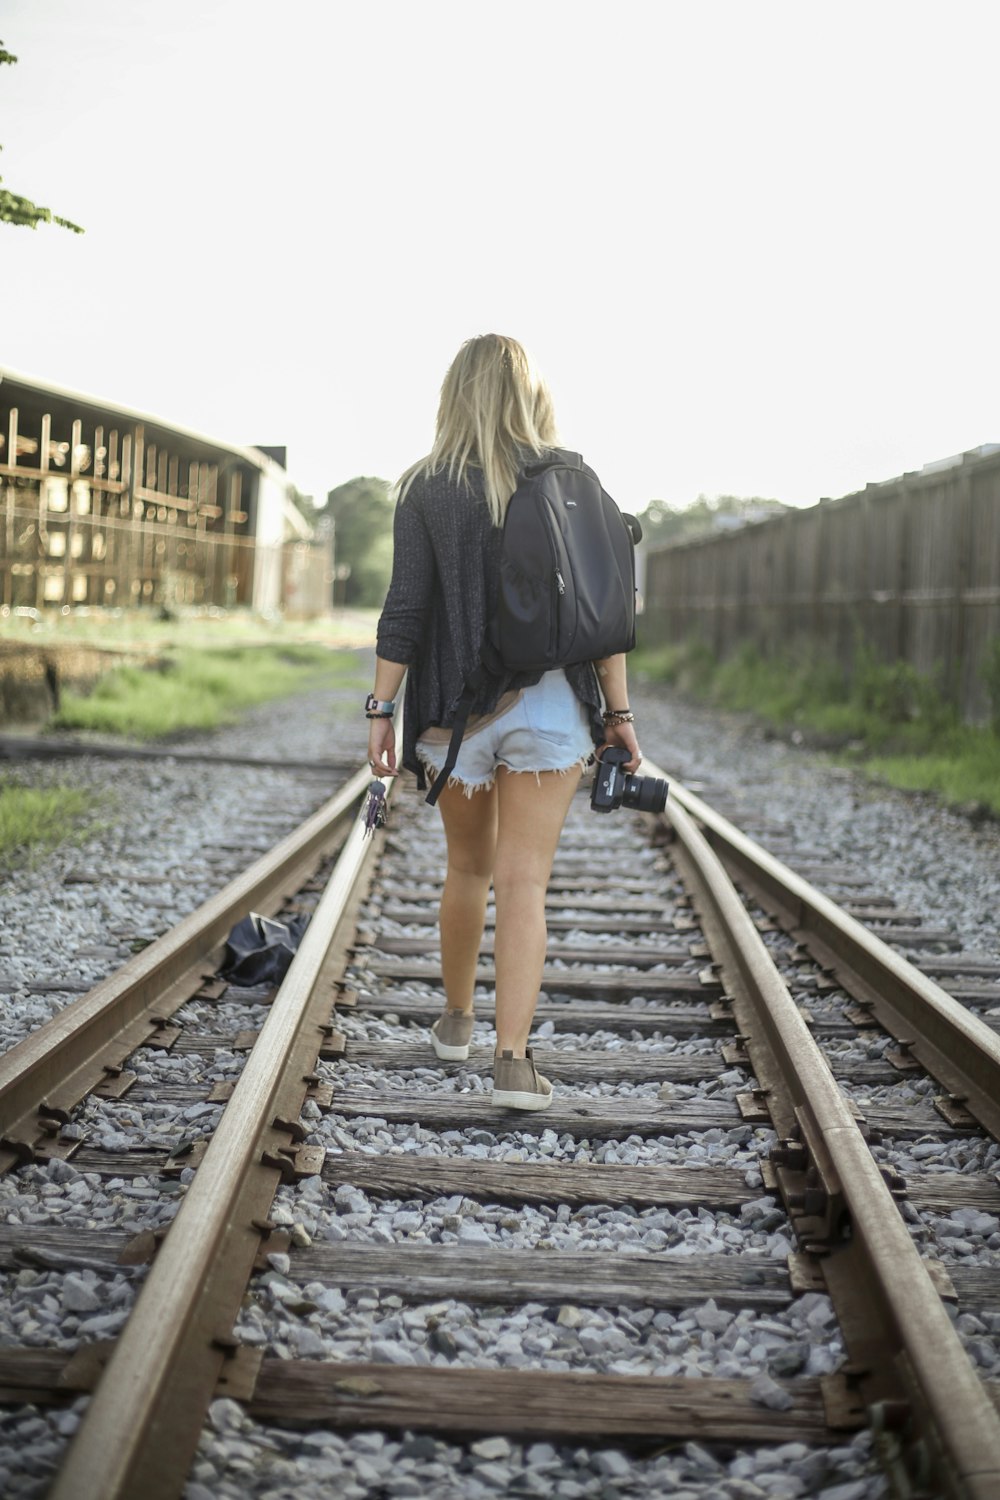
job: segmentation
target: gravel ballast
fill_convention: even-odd
[[[656,688],[640,685],[632,694],[642,752],[711,803],[716,790],[732,800],[734,822],[783,825],[794,832],[796,841],[865,875],[872,889],[880,888],[900,905],[920,914],[927,925],[950,928],[966,950],[1000,959],[1000,821],[978,821],[946,808],[930,795],[906,793],[869,782],[860,773],[831,764],[828,756],[771,735],[743,715],[731,715],[686,704]]]
[[[204,858],[207,848],[266,846],[335,789],[313,772],[78,761],[17,770],[39,784],[47,777],[115,792],[104,829],[13,874],[0,896],[11,1044],[207,896],[246,862],[234,848],[229,868]],[[762,1405],[779,1402],[778,1378],[829,1374],[842,1354],[828,1299],[813,1293],[767,1314],[704,1304],[676,1310],[531,1304],[483,1308],[454,1297],[412,1306],[401,1297],[296,1280],[294,1248],[257,1281],[237,1327],[244,1340],[276,1356],[647,1374],[749,1378]],[[675,1496],[683,1500],[752,1500],[758,1496],[875,1500],[887,1492],[866,1433],[824,1452],[796,1443],[723,1455],[691,1442],[654,1455],[489,1437],[463,1446],[423,1435],[292,1433],[253,1423],[235,1402],[215,1401],[184,1500],[401,1495]],[[644,751],[691,786],[720,787],[749,813],[794,827],[797,837],[864,875],[933,924],[952,927],[967,952],[999,955],[1000,836],[921,800],[869,788],[802,749],[766,739],[741,721],[685,707],[642,691],[633,693]],[[458,1196],[420,1201],[377,1199],[348,1184],[333,1190],[316,1178],[279,1191],[273,1217],[293,1230],[293,1244],[343,1240],[697,1257],[732,1253],[779,1265],[793,1246],[784,1214],[763,1194],[737,1213],[679,1210],[504,1208]],[[504,1132],[472,1127],[437,1131],[371,1117],[324,1115],[306,1105],[310,1140],[329,1149],[506,1159],[729,1166],[756,1189],[772,1133],[748,1127],[608,1141],[546,1129],[543,1122]],[[83,1265],[5,1273],[0,1340],[30,1346],[114,1336],[142,1282],[142,1270],[103,1271]],[[146,1178],[112,1179],[55,1162],[0,1182],[0,1213],[11,1224],[91,1224],[132,1233],[168,1224],[190,1174],[183,1173],[166,1204]],[[316,693],[256,711],[246,724],[212,738],[220,753],[319,757],[364,748],[364,719],[332,734],[341,706]],[[103,1149],[161,1145],[211,1130],[217,1107],[88,1100],[74,1123]],[[85,1402],[59,1412],[0,1413],[0,1487],[11,1496],[41,1496]],[[384,1073],[357,1064],[339,1065],[327,1075],[353,1100],[367,1088],[453,1096],[486,1092],[485,1065],[443,1069],[428,1050],[428,1065]],[[942,1258],[991,1266],[1000,1261],[1000,1227],[990,1216],[917,1215],[910,1228]],[[715,1040],[653,1032],[561,1032],[549,1021],[538,1036],[551,1051],[618,1050],[624,1041],[652,1057],[714,1053]],[[187,1085],[236,1075],[243,1058],[222,1048],[210,1058],[142,1054],[141,1087],[154,1091],[158,1080]],[[958,1327],[985,1376],[1000,1373],[1000,1320],[963,1314]],[[207,1032],[260,1024],[263,1012],[247,998],[199,1006],[188,1023]],[[414,1042],[427,1028],[359,1011],[341,1021],[349,1038]],[[664,1099],[656,1083],[559,1085],[563,1097]],[[420,808],[427,835],[411,852],[414,884],[440,867],[437,818]],[[734,1098],[741,1076],[721,1068],[711,1085],[669,1084],[671,1099]],[[113,870],[125,855],[139,882],[66,881],[66,874]],[[937,1163],[918,1141],[893,1142],[887,1160]],[[996,1170],[996,1148],[962,1149],[966,1170]],[[956,1142],[943,1142],[939,1169],[962,1170]],[[474,1038],[488,1060],[494,1032],[479,1022]],[[360,993],[386,993],[387,981],[368,986],[363,969],[354,978]],[[628,835],[611,824],[608,845],[627,851]],[[400,982],[400,994],[437,993],[418,982]],[[382,930],[413,930],[376,918]],[[43,988],[73,977],[73,989]]]

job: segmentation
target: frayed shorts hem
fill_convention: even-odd
[[[446,786],[450,788],[460,788],[466,798],[471,799],[478,791],[490,791],[495,784],[497,771],[502,769],[513,775],[534,775],[538,785],[542,774],[567,775],[576,768],[583,772],[587,770],[593,758],[592,754],[580,755],[568,765],[561,767],[544,767],[536,769],[512,766],[500,760],[492,774],[481,780],[467,781],[454,774],[449,775]],[[436,780],[444,764],[435,765],[424,753],[418,751],[418,757],[430,784]]]

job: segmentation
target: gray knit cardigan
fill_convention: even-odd
[[[414,751],[418,738],[430,726],[451,727],[465,681],[478,666],[486,624],[496,607],[502,530],[493,524],[485,498],[482,471],[467,469],[467,483],[457,484],[444,471],[415,480],[395,511],[392,579],[377,629],[377,650],[380,657],[407,666],[401,765],[417,774],[419,787],[425,787],[424,773]],[[593,665],[586,663],[563,669],[577,697],[588,707],[594,746],[604,743],[600,693]],[[541,674],[522,672],[495,678],[473,705],[472,713],[490,713],[503,693],[538,681]]]

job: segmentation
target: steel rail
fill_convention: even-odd
[[[32,1157],[37,1147],[49,1141],[70,1108],[137,1047],[152,1037],[166,1018],[197,990],[207,960],[222,943],[235,922],[252,910],[273,913],[336,842],[346,817],[370,780],[370,772],[361,771],[302,825],[163,936],[154,941],[115,972],[0,1057],[0,1164],[8,1166]]]
[[[859,1127],[726,871],[678,797],[663,815],[676,834],[675,856],[729,988],[754,1069],[763,1085],[778,1133],[796,1138],[789,1145],[807,1154],[833,1216],[821,1263],[839,1314],[846,1281],[855,1297],[860,1284],[867,1299],[865,1335],[860,1341],[870,1365],[854,1372],[875,1426],[887,1412],[905,1428],[912,1463],[926,1458],[935,1474],[936,1492],[965,1500],[996,1500],[1000,1492],[1000,1417],[964,1350]],[[654,765],[644,761],[645,773],[663,775]],[[915,1443],[924,1443],[923,1455],[914,1454]]]
[[[366,838],[360,820],[354,826],[174,1222],[154,1260],[147,1279],[62,1466],[49,1500],[159,1500],[180,1494],[227,1349],[233,1351],[232,1329],[260,1241],[260,1221],[281,1174],[275,1169],[281,1139],[293,1138],[306,1084],[320,1046],[333,997],[331,968],[345,959],[375,840]]]
[[[762,905],[904,1046],[908,1055],[941,1083],[951,1098],[941,1102],[951,1123],[972,1123],[962,1116],[965,1110],[996,1139],[1000,1139],[1000,1036],[888,944],[688,790],[672,780],[669,797],[701,825],[709,844]],[[644,773],[663,775],[645,761]]]

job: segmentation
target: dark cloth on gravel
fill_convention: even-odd
[[[446,470],[416,479],[395,511],[392,579],[377,630],[378,656],[407,666],[401,765],[416,773],[421,789],[427,784],[414,747],[422,732],[433,725],[451,728],[464,684],[477,668],[486,625],[497,606],[502,529],[493,524],[486,501],[481,469],[469,468],[465,485],[450,479]],[[578,699],[589,707],[594,746],[603,744],[602,701],[593,664],[585,663],[563,669]],[[473,714],[492,713],[503,693],[538,682],[542,674],[521,672],[494,678],[473,705]]]

